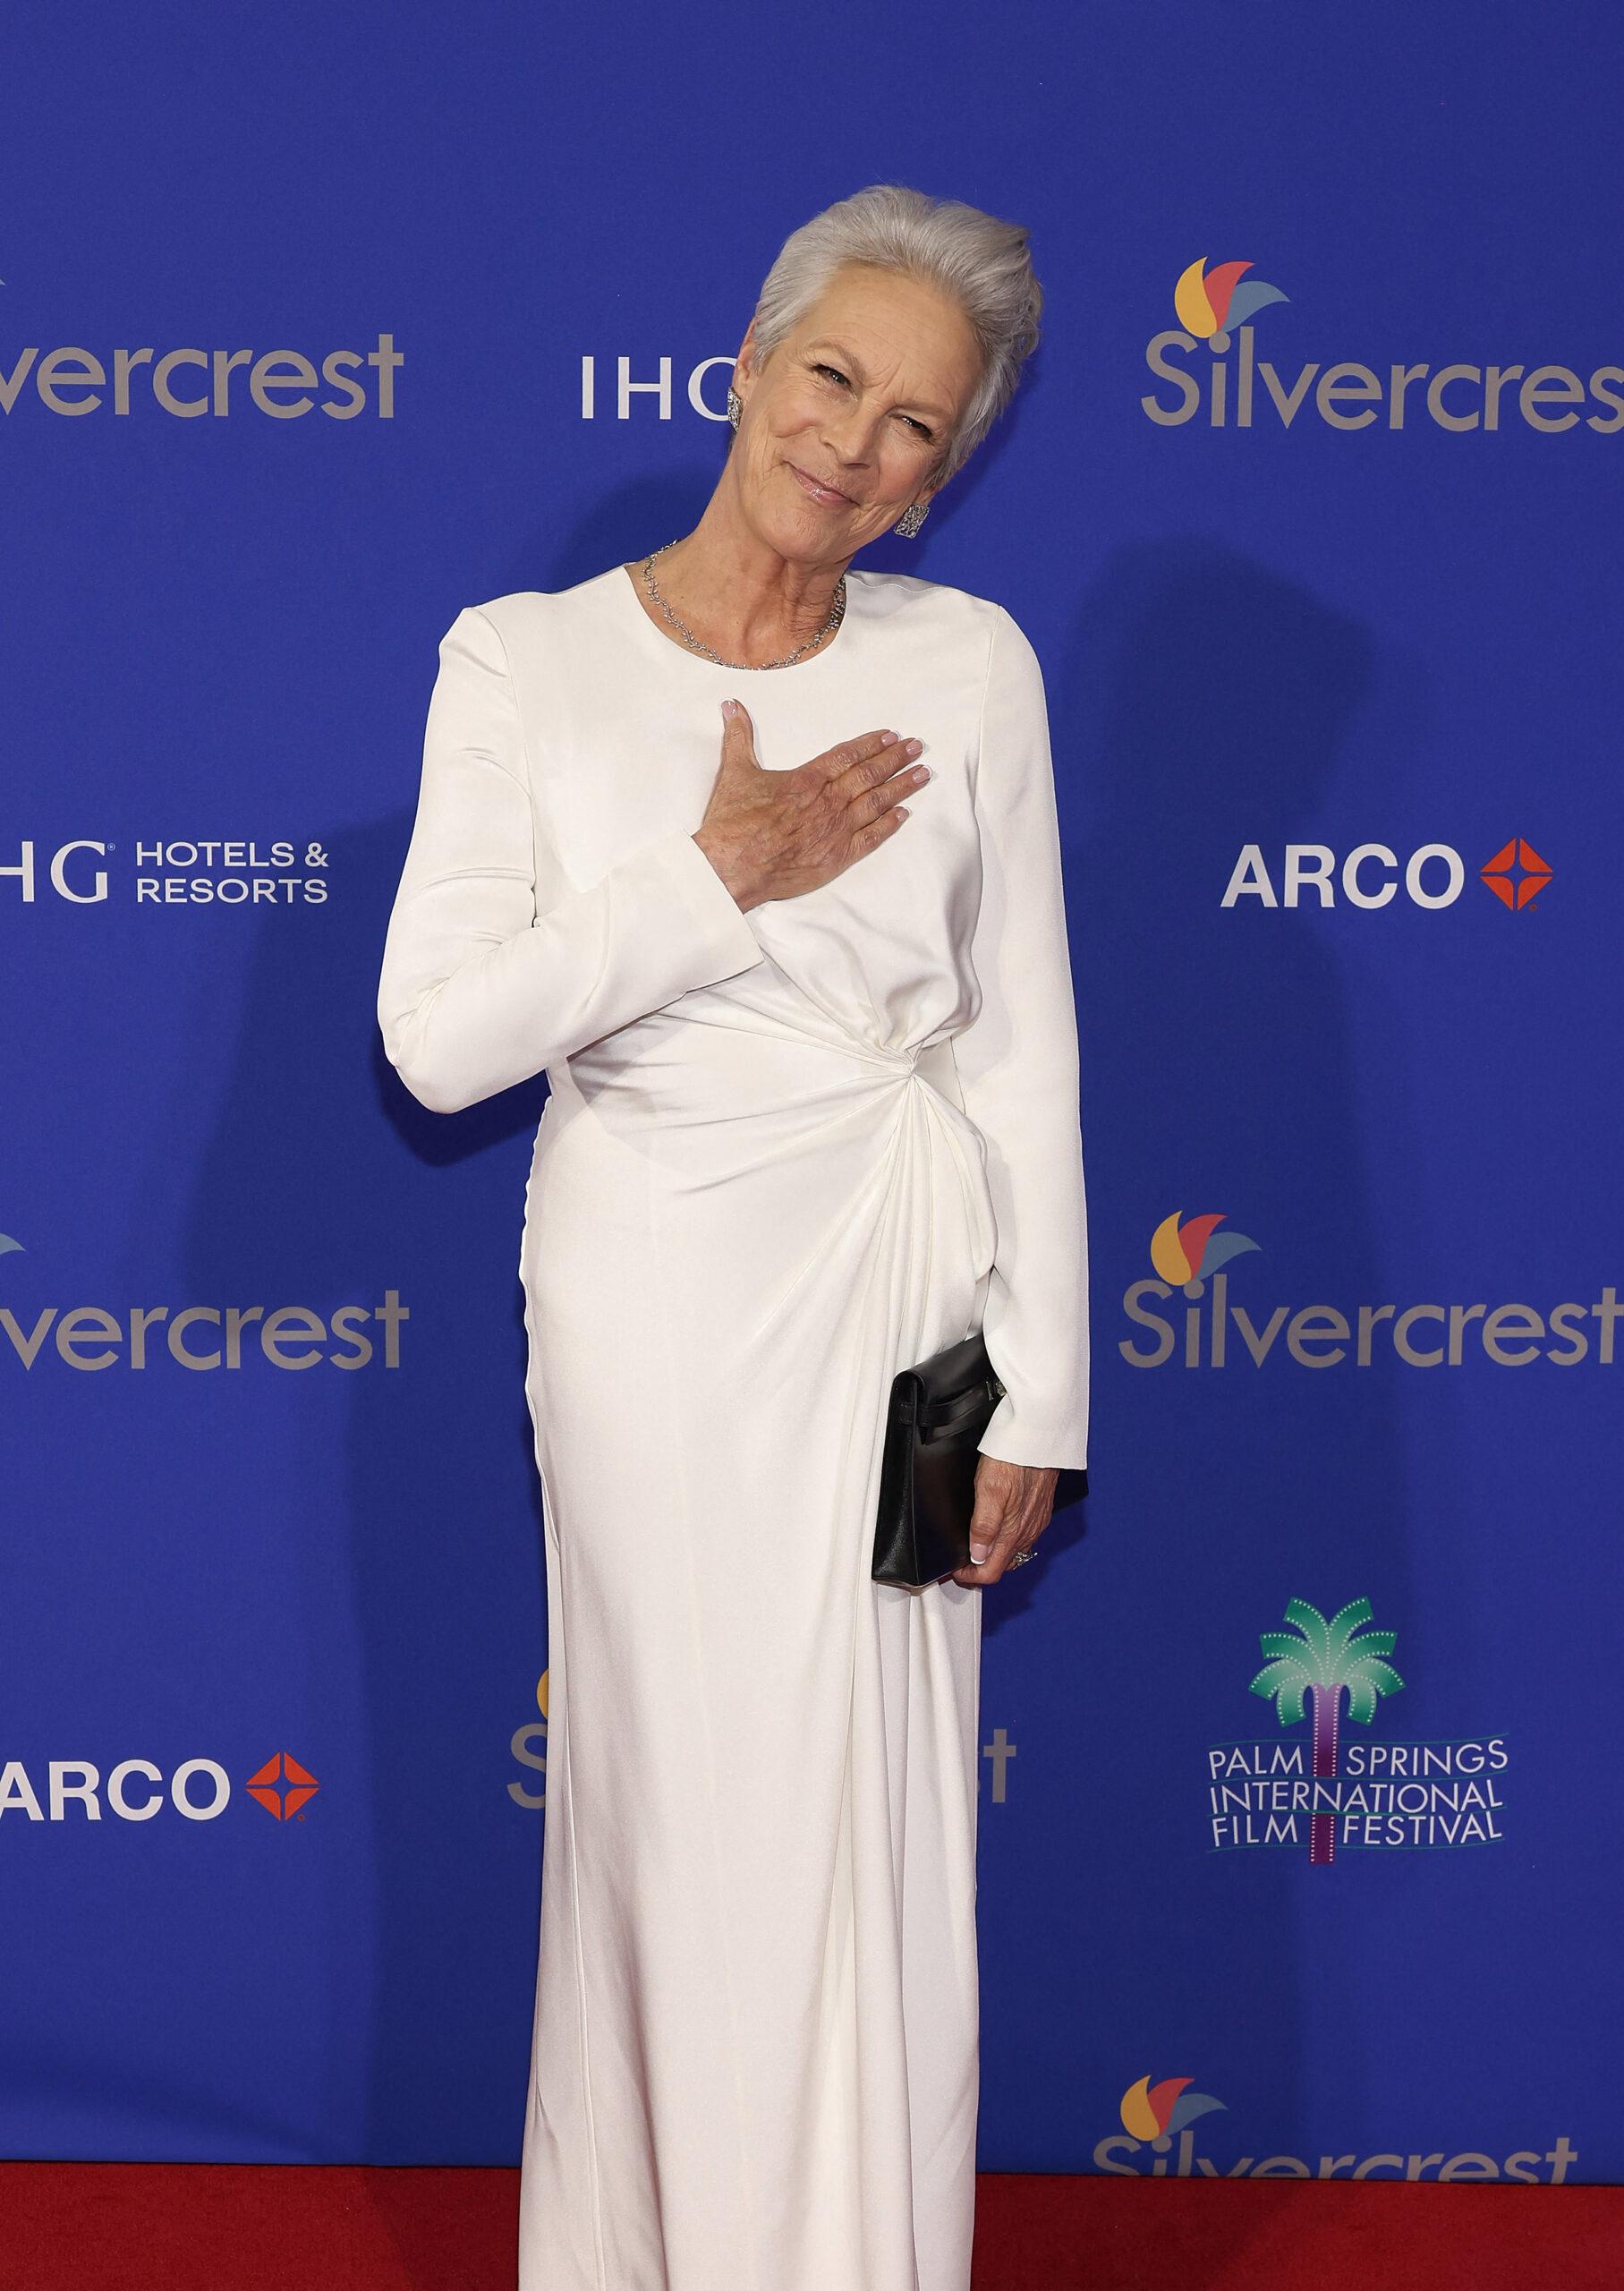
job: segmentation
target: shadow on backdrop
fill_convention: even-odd
[[[1300,2119],[1315,2076],[1303,2003],[1323,1950],[1326,1873],[1279,1851],[1207,1852],[1202,1785],[1208,1744],[1271,1733],[1274,1713],[1245,1691],[1291,1596],[1331,1608],[1368,1592],[1379,1623],[1405,1606],[1408,1546],[1399,1427],[1388,1378],[1315,1377],[1273,1359],[1255,1369],[1232,1332],[1227,1367],[1130,1367],[1118,1348],[1153,1341],[1126,1317],[1123,1292],[1152,1273],[1148,1241],[1165,1215],[1217,1211],[1259,1246],[1229,1265],[1231,1299],[1265,1321],[1277,1302],[1382,1295],[1383,1279],[1358,1123],[1347,978],[1313,914],[1226,913],[1220,902],[1242,845],[1314,839],[1316,813],[1343,768],[1378,670],[1366,629],[1220,542],[1183,538],[1115,549],[1084,601],[1068,655],[1049,678],[1078,996],[1091,1219],[1095,1435],[1077,1663],[1081,1837],[1110,1840],[1123,1866],[1076,1868],[1087,1960],[1112,1971],[1084,2042],[1092,2140],[1117,2130],[1112,2069],[1204,2076],[1182,2032],[1225,2021],[1225,2057],[1257,2063],[1256,2092],[1224,2091],[1243,2148]],[[1189,1844],[1188,1885],[1166,1886],[1169,1826]],[[1156,1309],[1183,1334],[1184,1300],[1177,1291]]]

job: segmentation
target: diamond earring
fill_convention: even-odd
[[[727,396],[727,415],[733,429],[735,432],[739,426],[743,410],[743,402],[735,389],[730,387]]]
[[[911,538],[916,536],[928,513],[929,505],[914,502],[908,507],[893,528],[897,534]]]

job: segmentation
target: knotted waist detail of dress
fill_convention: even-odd
[[[777,994],[752,1002],[718,990],[701,990],[588,1046],[568,1060],[564,1078],[568,1091],[599,1107],[612,1128],[628,1132],[639,1124],[717,1127],[808,1119],[891,1085],[924,1084],[965,1121],[950,1038],[893,1048],[797,997]]]
[[[985,1146],[981,1133],[964,1109],[959,1078],[950,1038],[944,1037],[915,1048],[884,1052],[883,1056],[911,1100],[907,1115],[924,1125],[927,1147],[939,1141],[945,1148],[960,1180],[965,1221],[972,1253],[971,1274],[978,1287],[977,1320],[996,1247],[996,1226],[986,1171]]]
[[[848,1036],[846,1044],[857,1058],[873,1062],[894,1073],[898,1081],[917,1080],[926,1083],[957,1104],[959,1098],[957,1073],[949,1039],[942,1038],[916,1047],[894,1049]]]
[[[908,1191],[937,1196],[945,1183],[959,1189],[978,1275],[992,1264],[995,1231],[982,1136],[965,1110],[950,1035],[898,1047],[878,1042],[797,996],[789,1007],[779,993],[752,1003],[721,990],[697,992],[578,1052],[554,1079],[555,1148],[572,1132],[576,1150],[588,1150],[587,1132],[627,1147],[643,1165],[657,1166],[674,1191],[721,1193],[773,1171],[797,1171],[796,1191],[863,1188],[889,1171]]]

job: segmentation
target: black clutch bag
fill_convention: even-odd
[[[973,1513],[979,1443],[1005,1389],[992,1369],[982,1334],[978,1332],[894,1377],[884,1442],[880,1489],[872,1572],[875,1580],[920,1589],[969,1563],[969,1529]]]

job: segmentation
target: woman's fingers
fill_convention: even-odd
[[[885,812],[925,782],[931,775],[928,767],[915,764],[896,770],[875,784],[860,788],[851,799],[847,808],[847,816],[854,823],[862,824]]]
[[[838,744],[798,768],[767,771],[755,755],[752,723],[743,703],[732,697],[722,703],[724,725],[720,763],[696,840],[742,907],[802,894],[829,881],[896,832],[909,813],[901,800],[931,777],[929,769],[914,762],[923,743],[882,728]]]
[[[753,727],[748,712],[741,702],[731,700],[723,703],[724,728],[722,745],[723,769],[760,771],[761,767],[753,749]]]
[[[971,1564],[954,1571],[949,1579],[973,1588],[999,1580],[1016,1552],[1035,1542],[1050,1520],[1058,1473],[1050,1469],[1008,1464],[999,1458],[983,1457],[977,1467],[974,1503],[970,1534]]]
[[[914,765],[923,745],[917,738],[900,739],[893,733],[873,734],[829,752],[830,758],[845,757],[829,775],[837,795],[849,805],[872,807],[874,794],[892,790],[888,800],[894,801],[906,787],[922,784],[930,772]]]
[[[866,733],[835,745],[812,760],[808,769],[819,771],[832,782],[851,781],[839,791],[846,797],[879,779],[919,751],[918,740],[903,741],[895,731],[888,728]]]

